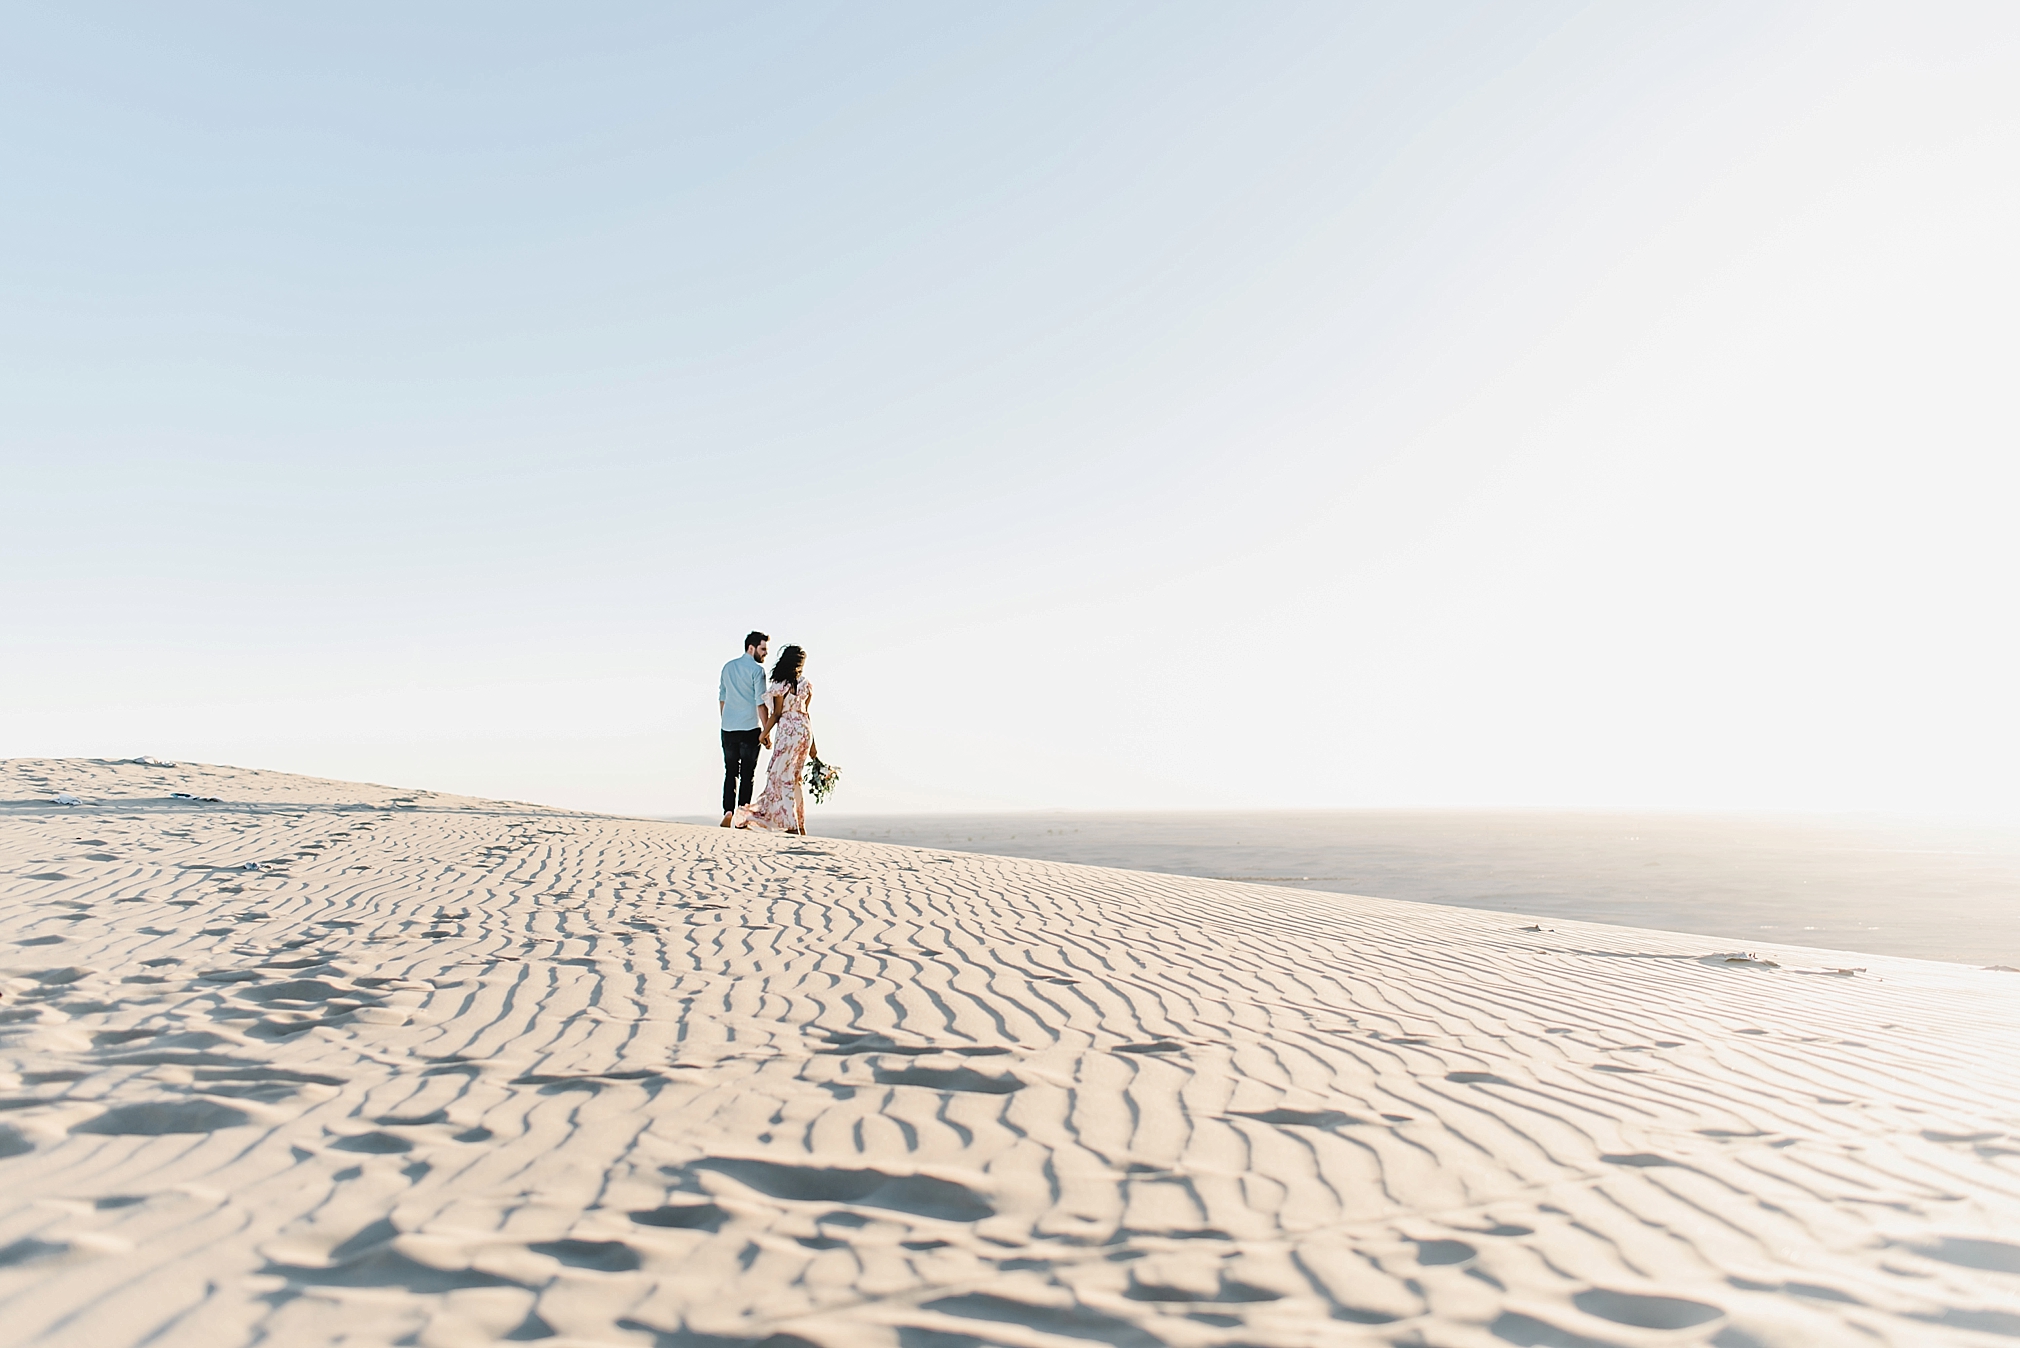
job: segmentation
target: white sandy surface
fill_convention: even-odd
[[[1320,893],[849,842],[756,835],[232,769],[15,759],[0,768],[0,1333],[5,1345],[486,1344],[944,1348],[1115,1345],[1658,1345],[2013,1344],[2020,1324],[2020,973],[1777,946],[1742,961],[1706,938]]]

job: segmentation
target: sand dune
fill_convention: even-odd
[[[1202,880],[827,840],[771,837],[230,769],[14,760],[0,776],[0,1341],[9,1345],[476,1344],[1074,1348],[1078,1345],[1663,1345],[2000,1344],[2020,1333],[2020,973],[1790,948],[1727,951],[1701,937]]]

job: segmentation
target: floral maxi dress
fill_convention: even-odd
[[[802,677],[796,686],[782,682],[771,682],[766,696],[775,700],[777,711],[772,733],[773,740],[764,789],[756,802],[737,810],[734,826],[774,831],[804,829],[804,816],[801,781],[812,738],[808,710],[812,691],[811,680]]]

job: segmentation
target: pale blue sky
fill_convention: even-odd
[[[849,771],[837,809],[1566,803],[1993,810],[2017,806],[2012,497],[2020,19],[2009,5],[1328,5],[642,6],[51,7],[15,18],[0,57],[0,376],[8,492],[0,754],[163,754],[649,813],[706,811],[715,796],[714,671],[750,625],[811,648],[823,747]]]

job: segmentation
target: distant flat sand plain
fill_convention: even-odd
[[[1516,911],[1546,920],[1594,921],[1690,932],[1746,942],[1777,941],[1926,959],[2020,965],[2020,827],[1873,816],[1528,809],[1198,811],[1143,813],[1028,812],[987,815],[856,815],[815,810],[814,832],[838,837]]]
[[[1439,1348],[2013,1344],[2020,1330],[2020,973],[1783,946],[1736,950],[1708,938],[1326,893],[827,839],[790,839],[226,768],[15,759],[0,767],[0,1338],[9,1345],[641,1345],[730,1348],[1422,1345]]]

